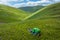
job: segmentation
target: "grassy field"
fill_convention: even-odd
[[[1,24],[0,27],[0,39],[3,40],[60,40],[60,20],[53,19],[49,19],[47,20],[31,20],[20,23],[19,22],[13,23],[9,23]],[[41,29],[41,35],[38,39],[38,37],[33,35],[29,33],[27,29],[30,28],[35,28],[33,27],[37,27]]]
[[[51,7],[51,5],[44,8],[40,10],[25,18],[24,17],[22,21],[11,22],[10,24],[10,22],[8,23],[0,23],[0,39],[3,40],[60,40],[60,9],[59,11],[60,7],[59,5],[60,3],[56,3],[58,4],[53,4]],[[38,39],[38,37],[33,35],[30,33],[29,32],[27,29],[30,28],[35,28],[33,27],[37,27],[41,29],[41,35]],[[42,16],[42,14],[43,14],[43,15]],[[6,21],[7,21],[7,20],[6,19]],[[12,21],[13,21],[13,20],[12,19]]]

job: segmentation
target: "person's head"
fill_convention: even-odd
[[[31,32],[33,30],[30,28],[28,28],[28,31]]]

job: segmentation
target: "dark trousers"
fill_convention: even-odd
[[[41,33],[39,32],[35,33],[34,31],[33,34],[34,35],[40,37],[41,35]]]

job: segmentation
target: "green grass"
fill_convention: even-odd
[[[24,20],[31,19],[39,19],[48,17],[52,17],[53,15],[53,17],[58,16],[60,17],[60,4],[59,6],[60,3],[55,3],[57,4],[53,4],[48,6],[41,9],[29,16],[24,19]]]
[[[53,19],[50,19],[46,20],[32,20],[26,21],[22,23],[17,22],[15,23],[11,23],[1,24],[0,27],[0,39],[5,40],[60,40],[60,20]],[[33,27],[37,27],[41,29],[41,37],[38,38],[37,36],[33,36],[33,35],[29,33],[27,29],[30,28],[35,28]]]
[[[28,13],[16,8],[14,8],[7,6],[3,5],[0,5],[0,22],[11,22],[20,21],[26,17],[30,15],[29,13],[28,15]]]
[[[60,10],[58,10],[60,7],[59,5],[60,3],[56,3],[58,4],[53,4],[51,7],[51,5],[44,8],[36,12],[28,17],[27,17],[21,21],[12,22],[10,23],[11,22],[7,23],[0,23],[0,39],[3,40],[60,40],[60,13],[59,15],[60,11],[59,13]],[[35,28],[33,27],[37,27],[41,29],[41,35],[38,39],[38,37],[31,34],[29,32],[27,29],[30,28]],[[56,11],[53,10],[57,9],[56,10]],[[27,20],[27,18],[28,18],[28,19]],[[10,18],[10,20],[11,20],[11,19]],[[6,21],[7,21],[7,20],[6,19]]]

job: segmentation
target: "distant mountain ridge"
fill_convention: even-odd
[[[20,7],[19,9],[23,10],[27,12],[33,13],[40,9],[44,7],[45,6],[28,6],[26,7]]]

